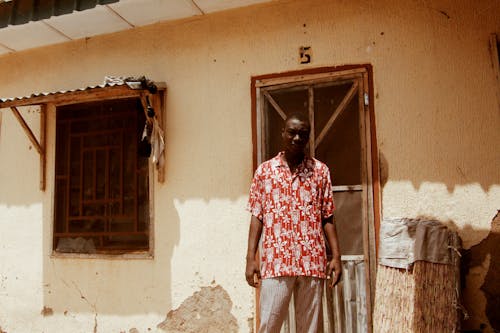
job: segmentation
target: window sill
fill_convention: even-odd
[[[128,260],[132,259],[147,260],[151,260],[155,258],[152,252],[145,252],[123,253],[118,254],[96,253],[89,254],[83,253],[62,253],[53,251],[50,256],[51,259],[102,259],[121,260],[119,259]]]

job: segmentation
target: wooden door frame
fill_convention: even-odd
[[[363,69],[367,72],[368,112],[370,131],[370,137],[365,139],[370,144],[368,156],[371,156],[371,170],[373,209],[371,213],[373,216],[375,243],[375,259],[374,266],[376,266],[377,255],[378,251],[381,214],[381,196],[378,149],[375,123],[374,100],[373,69],[372,64],[360,64],[356,65],[349,65],[315,68],[254,76],[251,77],[251,121],[252,131],[253,159],[253,171],[258,167],[258,156],[259,152],[258,135],[258,111],[257,90],[258,82],[262,80],[293,77],[320,74],[340,72],[353,71]],[[259,291],[257,288],[256,299],[257,310],[259,305]],[[256,323],[258,328],[260,320],[258,310],[256,316]],[[369,281],[370,288],[373,297],[373,281]],[[370,296],[371,302],[370,309],[373,309],[373,302],[374,298]],[[373,280],[376,274],[371,274]]]

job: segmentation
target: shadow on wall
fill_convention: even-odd
[[[500,332],[500,229],[500,212],[499,211],[493,220],[491,230],[487,237],[478,244],[465,251],[462,257],[462,287],[465,300],[477,300],[477,295],[480,294],[481,298],[480,304],[464,304],[469,314],[469,319],[465,320],[463,324],[464,330],[476,330],[470,332],[481,332],[485,329],[491,328],[496,332]],[[480,290],[471,290],[474,286],[469,285],[469,282],[481,281]],[[483,308],[489,323],[480,322],[483,316]],[[466,227],[466,232],[474,232],[471,227]]]
[[[446,220],[442,222],[468,240],[477,239],[482,241],[463,252],[461,263],[461,283],[463,299],[463,305],[467,314],[463,321],[462,328],[464,332],[500,332],[500,285],[497,281],[500,281],[500,214],[497,210],[495,217],[491,221],[491,228],[486,230],[477,227],[473,228],[470,224],[458,225],[454,221]],[[381,151],[379,157],[381,191],[383,196],[384,188],[390,178],[388,161]],[[486,183],[482,182],[482,187],[488,189],[497,184],[491,179]],[[482,177],[485,182],[492,175],[486,175]],[[484,217],[484,211],[476,214]],[[448,185],[448,191],[454,187]],[[446,205],[442,201],[439,205]],[[450,203],[455,207],[457,203]]]
[[[250,173],[251,156],[242,159],[242,164],[247,164],[246,168],[231,168],[230,176],[238,180],[240,184],[228,181],[228,172],[224,170],[225,165],[224,156],[218,156],[208,149],[203,149],[200,159],[208,162],[211,167],[207,168],[198,163],[193,163],[192,155],[185,162],[186,168],[179,167],[179,162],[167,157],[167,181],[162,185],[155,183],[155,196],[157,203],[155,210],[155,250],[154,259],[59,258],[48,256],[52,248],[52,221],[39,221],[43,228],[43,233],[34,237],[42,237],[43,263],[43,306],[40,313],[42,317],[63,316],[70,321],[78,315],[94,317],[95,330],[100,328],[102,323],[99,317],[108,315],[129,316],[140,314],[155,314],[163,317],[168,310],[172,308],[172,296],[175,291],[172,286],[172,260],[174,249],[180,242],[180,222],[179,213],[174,202],[179,201],[183,202],[201,197],[207,202],[216,198],[227,198],[235,200],[248,190],[250,179],[241,176],[242,172]],[[1,127],[0,156],[8,156],[9,158],[0,158],[0,176],[2,183],[0,187],[0,204],[14,209],[28,206],[34,203],[42,203],[43,218],[50,216],[52,208],[43,202],[49,193],[44,193],[39,190],[39,155],[31,146],[23,130],[8,110],[2,109],[4,122]],[[226,291],[217,293],[222,288],[216,285],[213,304],[218,304],[229,297]],[[32,114],[24,109],[21,113],[29,123],[36,124],[39,120],[39,114]],[[229,298],[229,310],[224,307],[224,313],[230,314],[232,303]],[[230,321],[230,327],[236,326],[234,332],[238,331],[235,319]],[[163,325],[176,325],[167,319]],[[214,293],[204,293],[212,298]],[[207,178],[200,175],[209,173]],[[159,323],[151,324],[151,329]],[[51,184],[47,184],[48,189],[52,188]],[[192,307],[184,311],[193,311]],[[36,125],[33,132],[37,133]]]
[[[247,137],[240,133],[241,129],[230,124],[233,120],[215,111],[209,116],[205,115],[190,119],[188,127],[166,126],[166,185],[170,190],[175,189],[175,198],[181,201],[201,198],[206,202],[215,199],[224,199],[237,200],[243,195],[247,195],[252,175],[252,157],[247,148],[239,145],[243,140],[248,143]],[[40,189],[40,156],[9,109],[0,109],[0,182],[0,204],[8,206],[25,206],[41,202],[44,194]],[[39,138],[40,111],[38,107],[20,107],[19,111],[37,138]],[[223,148],[213,149],[221,146],[221,139],[212,133],[223,133],[234,140]],[[184,119],[169,119],[175,115],[167,114],[167,125]],[[171,136],[176,136],[176,140],[182,140],[175,145],[170,145]],[[54,184],[46,183],[46,193],[53,188]],[[46,168],[46,182],[53,170]],[[55,149],[54,144],[46,148],[50,151]],[[48,143],[54,142],[54,138],[47,138]],[[242,127],[250,129],[250,122]],[[211,133],[205,133],[199,128],[204,128]],[[54,125],[48,119],[48,126]],[[248,177],[241,176],[246,173]],[[231,154],[226,153],[230,150]]]
[[[161,235],[154,244],[154,259],[118,259],[52,258],[44,255],[43,275],[43,297],[44,305],[57,313],[69,316],[76,313],[93,313],[97,324],[97,317],[102,314],[125,316],[129,315],[153,313],[163,315],[172,305],[172,288],[170,284],[172,267],[171,261],[173,254],[174,248],[179,242],[179,218],[173,203],[174,198],[170,197],[162,202],[163,209],[161,213],[168,214],[168,220],[164,215],[156,216],[155,235]],[[44,249],[50,249],[51,244],[44,244]]]
[[[40,158],[37,151],[30,142],[22,128],[13,115],[10,109],[0,109],[0,205],[13,206],[28,206],[34,203],[41,203],[43,192],[41,192],[39,187],[40,181],[39,173],[40,167]],[[39,108],[35,107],[31,107],[20,110],[23,117],[29,125],[37,138],[39,133],[40,113]]]

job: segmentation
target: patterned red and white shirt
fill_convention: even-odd
[[[263,279],[284,276],[308,276],[322,278],[326,278],[325,270],[327,261],[325,243],[322,228],[322,220],[331,217],[335,208],[329,169],[325,164],[313,158],[306,157],[293,174],[284,160],[282,152],[273,158],[261,164],[255,172],[251,187],[247,209],[263,223],[260,252],[261,258],[261,275]]]

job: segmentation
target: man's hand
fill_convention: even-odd
[[[326,271],[327,278],[330,279],[327,285],[331,288],[335,286],[339,281],[342,273],[342,269],[340,256],[340,252],[336,229],[333,216],[323,220],[323,228],[324,232],[333,254],[333,259],[327,264]]]
[[[339,281],[342,274],[342,270],[341,263],[340,259],[336,258],[333,258],[332,260],[327,263],[326,272],[328,283],[327,281],[328,287],[333,288]],[[333,277],[332,275],[333,272]]]
[[[245,274],[247,283],[254,288],[258,286],[261,278],[259,266],[257,260],[254,258],[247,258],[246,269]]]
[[[257,248],[262,231],[262,223],[257,217],[252,215],[250,224],[248,240],[248,248],[246,258],[246,268],[245,273],[246,279],[248,284],[253,287],[257,287],[261,278],[259,264],[259,262],[256,258]]]

